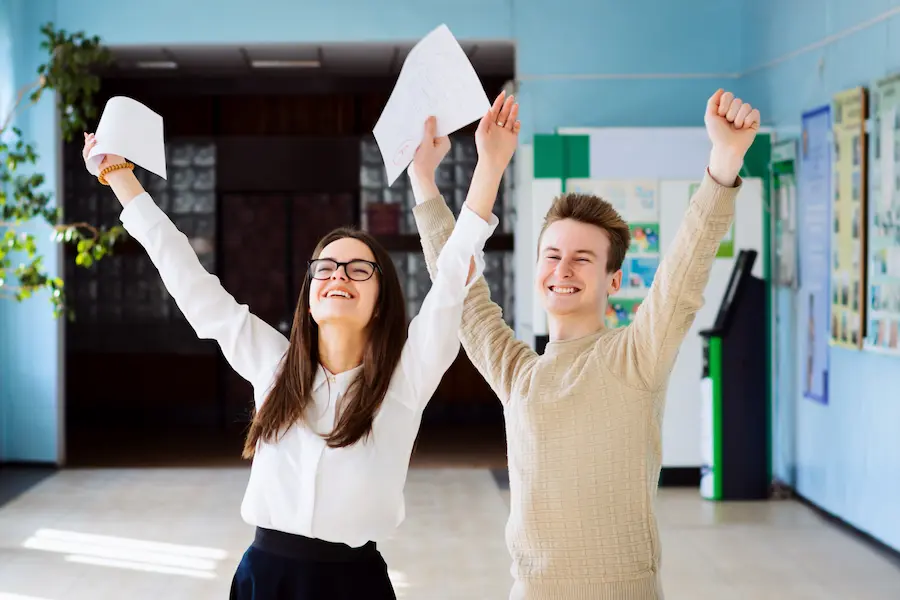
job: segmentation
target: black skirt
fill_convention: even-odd
[[[254,542],[245,552],[233,578],[230,595],[230,600],[396,600],[386,564],[373,541],[359,548],[261,528],[257,528]]]

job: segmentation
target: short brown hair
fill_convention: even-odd
[[[621,269],[631,239],[629,227],[610,203],[594,195],[578,193],[567,193],[559,196],[554,200],[545,217],[539,238],[539,242],[547,228],[552,224],[560,220],[569,219],[598,227],[606,232],[610,241],[610,249],[607,262],[607,271],[611,273]]]

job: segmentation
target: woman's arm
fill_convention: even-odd
[[[177,305],[200,338],[216,340],[226,359],[235,371],[259,390],[267,387],[288,345],[287,339],[275,329],[249,312],[248,307],[237,302],[221,285],[217,277],[207,272],[201,264],[188,239],[172,222],[145,191],[130,169],[119,169],[104,176],[124,209],[120,217],[126,230],[144,247]],[[122,157],[106,156],[100,168],[123,161]],[[94,138],[86,138],[85,157],[89,151]]]

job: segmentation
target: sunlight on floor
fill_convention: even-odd
[[[218,562],[228,557],[228,553],[220,549],[191,546],[49,529],[40,529],[23,543],[24,548],[66,554],[65,560],[70,562],[206,579],[216,578],[215,570]]]
[[[411,586],[405,573],[395,570],[389,569],[388,574],[397,596],[398,600],[409,597],[408,594],[408,590]]]

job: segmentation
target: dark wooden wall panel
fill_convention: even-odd
[[[370,134],[394,85],[392,79],[288,78],[186,78],[154,76],[142,79],[123,77],[105,80],[97,101],[101,108],[109,96],[127,95],[141,101],[164,117],[166,138],[202,138],[215,140],[217,209],[216,272],[227,291],[273,327],[291,319],[308,257],[320,237],[336,226],[359,223],[359,139]],[[69,328],[68,334],[99,341],[69,344],[66,368],[67,415],[70,423],[103,422],[124,427],[151,426],[155,423],[195,426],[207,431],[240,424],[251,408],[250,388],[222,359],[213,342],[183,343],[181,354],[164,350],[174,337],[194,335],[185,322],[154,326],[153,320],[135,322],[119,319],[120,323],[83,323]],[[499,415],[499,403],[462,351],[442,382],[425,416],[440,421],[461,407],[466,414]],[[83,173],[77,140],[66,154],[64,170]],[[130,352],[114,351],[116,336],[135,337]],[[506,78],[484,81],[486,91],[493,97]],[[117,210],[102,218],[115,225]],[[121,252],[144,252],[132,244]],[[64,197],[67,208],[79,197]]]

